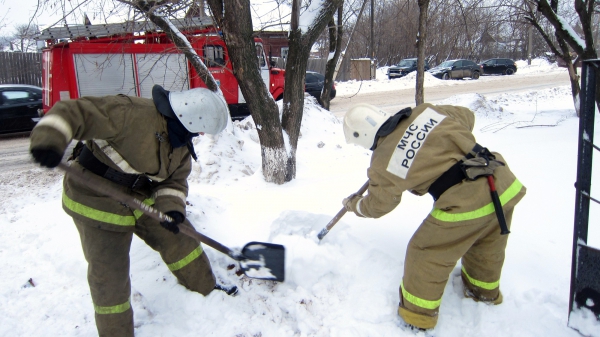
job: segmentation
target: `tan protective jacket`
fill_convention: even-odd
[[[429,104],[422,104],[413,109],[411,116],[401,121],[392,133],[379,139],[377,146],[372,155],[371,164],[368,170],[369,183],[368,194],[363,198],[354,198],[351,204],[352,210],[359,216],[378,218],[392,211],[400,202],[402,193],[407,190],[417,195],[424,195],[435,180],[472,150],[476,143],[472,132],[475,120],[474,114],[467,108],[456,106],[436,106]],[[434,208],[430,215],[438,222],[459,222],[495,216],[488,183],[484,177],[474,181],[464,181],[448,189],[434,204]],[[525,189],[506,165],[497,169],[494,173],[495,184],[503,206],[507,209],[514,206],[525,194]],[[497,160],[506,163],[498,153],[494,153]]]
[[[152,180],[151,191],[135,191],[107,180],[106,183],[139,199],[146,200],[161,212],[177,211],[185,215],[185,203],[188,192],[187,178],[191,170],[191,157],[187,147],[172,148],[168,137],[166,119],[158,112],[152,100],[143,98],[120,95],[101,97],[84,97],[79,99],[58,102],[40,121],[31,133],[31,148],[42,145],[63,153],[72,139],[86,140],[86,145],[101,162],[116,170],[131,174],[144,174]],[[82,217],[100,228],[118,231],[132,231],[136,220],[142,215],[110,198],[95,192],[93,188],[83,185],[66,175],[64,182],[63,207],[67,213],[74,217]],[[77,163],[73,166],[83,169]]]

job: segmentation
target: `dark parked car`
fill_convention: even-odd
[[[38,111],[42,109],[42,89],[39,87],[28,85],[8,84],[0,85],[0,133],[10,133],[31,131],[40,119]]]
[[[412,72],[417,70],[417,58],[412,58],[406,59],[401,60],[398,64],[394,66],[390,66],[387,71],[388,79],[403,77]],[[426,60],[424,69],[426,71],[430,68],[428,63]]]
[[[480,64],[482,67],[484,75],[499,74],[504,75],[510,75],[514,74],[517,70],[517,66],[515,62],[511,59],[499,58],[495,58],[491,59],[485,61]]]
[[[320,97],[324,86],[325,76],[319,73],[311,71],[307,71],[305,79],[305,92],[309,93],[311,96],[315,97],[320,104],[322,104]],[[335,98],[336,94],[335,84],[334,83],[330,96],[331,99]]]
[[[455,60],[450,60],[446,61],[435,67],[428,70],[430,74],[436,77],[444,80],[453,79],[461,79],[467,77],[474,79],[478,79],[482,72],[482,67],[474,62],[469,60],[463,59],[459,59]]]

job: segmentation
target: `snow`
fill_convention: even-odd
[[[567,34],[571,36],[574,41],[579,45],[582,50],[586,50],[586,42],[577,34],[573,28],[564,17],[557,15],[556,16],[562,27],[567,33]]]
[[[322,10],[324,10],[324,0],[314,0],[309,2],[307,7],[301,10],[299,17],[299,29],[305,33],[311,29],[315,23],[315,21],[319,16]]]
[[[180,286],[157,254],[135,236],[131,249],[132,306],[134,310],[136,336],[230,336],[251,337],[312,336],[317,337],[426,336],[401,329],[397,308],[406,246],[411,236],[431,209],[432,201],[429,196],[417,197],[406,192],[398,209],[379,219],[364,219],[346,213],[320,243],[316,237],[342,207],[342,199],[359,189],[365,181],[371,152],[345,143],[341,121],[307,96],[297,153],[297,178],[280,186],[263,182],[258,134],[251,118],[234,123],[218,136],[198,136],[195,146],[199,158],[190,177],[188,217],[198,231],[235,250],[252,241],[282,244],[286,249],[286,280],[282,284],[236,276],[236,261],[210,247],[204,246],[219,282],[240,287],[239,295],[233,298],[218,290],[205,297]],[[521,182],[528,188],[527,195],[515,209],[501,282],[505,302],[495,307],[463,298],[459,262],[450,275],[442,300],[438,324],[431,334],[438,336],[581,336],[567,325],[571,264],[578,128],[568,82],[564,86],[536,91],[514,92],[486,96],[475,93],[451,97],[442,103],[460,105],[473,109],[477,116],[474,132],[479,143],[501,153]],[[90,336],[96,334],[93,309],[86,279],[86,265],[75,226],[61,208],[61,174],[35,168],[0,183],[2,194],[0,249],[0,336]],[[600,324],[587,309],[575,311],[571,320],[585,336],[600,336]],[[516,77],[541,72],[565,71],[537,60],[531,67],[520,61]],[[593,203],[587,244],[600,248],[597,205]],[[373,80],[360,83],[374,91],[386,91],[394,81]],[[338,92],[352,92],[357,82],[341,82],[336,85]],[[436,86],[446,82],[425,77]],[[590,195],[599,196],[597,186]],[[456,86],[465,81],[450,81]]]
[[[340,85],[336,84],[337,95],[346,96],[354,94],[358,92],[365,93],[381,91],[388,91],[414,88],[416,80],[416,70],[401,78],[388,80],[387,73],[388,66],[377,68],[375,80],[367,81],[352,80],[344,82]],[[516,61],[518,76],[545,73],[558,73],[567,72],[566,68],[561,68],[555,63],[550,63],[544,59],[533,59],[531,65],[527,65],[527,61],[522,60]],[[435,77],[426,71],[424,74],[424,87],[455,86],[461,85],[466,81],[472,81],[468,77],[463,81],[443,81]],[[502,76],[482,76],[477,81],[483,82],[492,81],[497,81]]]

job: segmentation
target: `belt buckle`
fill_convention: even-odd
[[[136,179],[135,180],[131,185],[130,188],[133,189],[134,189],[137,184],[140,180],[140,177],[141,179],[142,175],[137,175]]]

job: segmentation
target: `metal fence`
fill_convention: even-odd
[[[0,52],[0,84],[28,84],[42,87],[42,53],[36,53],[6,52]]]
[[[583,60],[580,100],[579,136],[576,190],[576,199],[572,257],[572,263],[569,308],[569,326],[578,330],[578,320],[571,320],[571,312],[577,309],[584,308],[589,309],[600,321],[600,249],[592,247],[587,244],[590,202],[600,203],[598,199],[591,196],[592,175],[593,171],[593,154],[594,150],[600,151],[600,147],[594,145],[594,132],[596,103],[595,98],[597,79],[600,74],[600,60]]]

